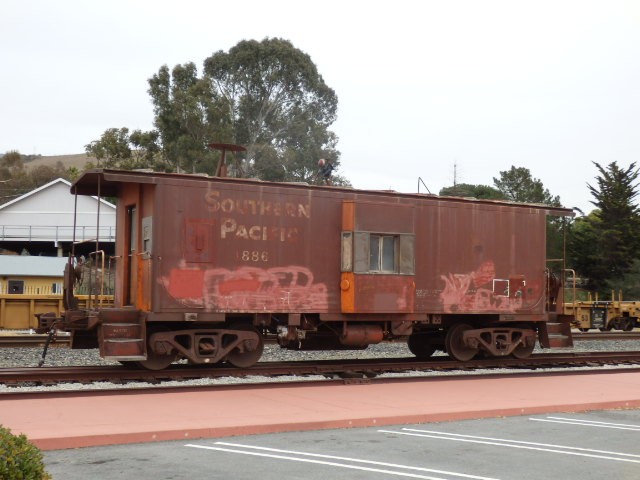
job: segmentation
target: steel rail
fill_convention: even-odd
[[[574,341],[603,341],[636,340],[640,340],[640,331],[624,332],[617,331],[613,332],[603,332],[596,331],[592,332],[581,332],[579,333],[573,332],[572,337]]]
[[[36,334],[20,334],[18,335],[0,335],[0,348],[25,348],[40,347],[44,346],[46,339],[46,335]],[[592,332],[574,332],[572,335],[574,341],[608,341],[631,340],[640,340],[640,331],[628,332],[601,332],[596,331]],[[66,335],[59,335],[49,347],[70,347],[70,336]],[[268,338],[264,343],[276,343],[274,339]]]
[[[42,347],[46,344],[47,334],[21,334],[19,335],[0,335],[0,348],[25,348]],[[50,343],[50,348],[55,347],[66,347],[70,346],[70,336],[66,335],[55,336],[55,340]]]
[[[152,371],[121,366],[45,367],[7,368],[0,369],[0,383],[10,385],[52,385],[71,382],[87,383],[103,381],[122,383],[137,381],[156,383],[173,380],[185,380],[205,378],[240,377],[265,377],[321,375],[330,378],[350,378],[354,381],[367,379],[385,373],[468,371],[484,370],[525,369],[588,367],[611,365],[636,365],[640,367],[640,352],[599,352],[597,353],[571,353],[537,354],[525,359],[506,358],[500,359],[481,359],[463,363],[452,360],[446,356],[438,356],[422,361],[412,358],[306,361],[282,362],[261,362],[249,368],[236,368],[225,364],[218,366],[196,366],[184,364],[176,364],[164,370]]]

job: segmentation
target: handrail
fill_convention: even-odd
[[[426,188],[428,193],[431,194],[431,193],[427,186],[421,177],[418,177],[418,189],[417,193],[420,193],[420,182]]]
[[[576,273],[574,269],[565,269],[567,268],[563,269],[563,272],[571,272],[572,274],[573,283],[572,292],[572,307],[575,315],[576,303]],[[563,298],[563,303],[565,303],[564,300]]]

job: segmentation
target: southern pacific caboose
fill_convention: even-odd
[[[61,319],[43,314],[41,324],[71,331],[74,348],[100,347],[101,356],[158,370],[183,357],[194,363],[226,362],[247,367],[260,359],[265,334],[274,334],[281,346],[294,349],[357,349],[383,341],[405,339],[414,355],[426,358],[439,348],[458,360],[468,360],[476,355],[525,357],[532,352],[537,336],[543,347],[557,346],[558,338],[569,344],[568,319],[561,315],[560,289],[546,262],[546,217],[572,215],[568,209],[526,204],[340,188],[178,174],[147,173],[98,169],[86,172],[71,187],[72,194],[117,197],[117,222],[115,307],[79,309],[72,292],[73,264],[68,265],[65,298],[66,310]],[[563,325],[566,336],[552,333]]]

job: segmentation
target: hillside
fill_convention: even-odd
[[[85,154],[70,154],[68,155],[44,156],[35,157],[36,158],[25,163],[26,166],[30,168],[40,166],[45,166],[56,167],[57,162],[61,162],[64,167],[75,167],[81,170],[90,161],[96,164],[98,160]]]

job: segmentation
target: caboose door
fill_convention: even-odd
[[[138,258],[136,254],[137,250],[138,227],[137,216],[137,209],[135,205],[127,206],[126,217],[126,227],[125,232],[126,238],[124,243],[126,251],[125,272],[127,284],[125,288],[125,292],[124,305],[133,305],[137,296],[137,264]]]
[[[341,312],[346,313],[413,313],[415,302],[415,214],[413,206],[400,204],[357,201],[343,201],[342,216],[341,302]]]
[[[134,306],[141,310],[149,310],[151,302],[151,289],[152,283],[150,279],[152,271],[151,262],[152,234],[153,201],[155,189],[135,184],[125,184],[119,198],[123,205],[119,211],[119,228],[121,241],[119,245],[118,254],[122,259],[121,268],[122,282],[120,290],[123,306]]]

